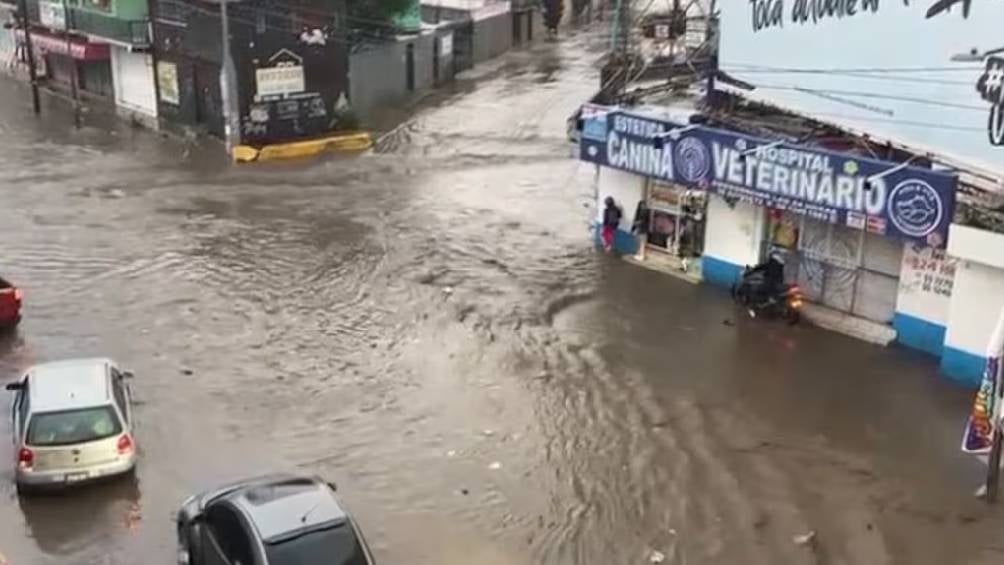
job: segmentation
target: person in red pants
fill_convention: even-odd
[[[616,231],[620,223],[623,213],[612,197],[608,196],[605,200],[605,208],[603,214],[602,237],[605,252],[613,251],[614,246],[614,239]]]

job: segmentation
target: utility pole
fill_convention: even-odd
[[[62,0],[63,22],[63,29],[65,40],[67,55],[70,59],[72,65],[72,69],[70,79],[73,108],[74,122],[75,127],[79,129],[82,125],[81,120],[81,112],[78,88],[78,68],[77,63],[72,56],[72,46],[70,33],[71,25],[70,11],[67,4],[67,0]]]
[[[33,110],[36,115],[40,115],[41,111],[37,73],[27,13],[27,4],[26,0],[19,0],[18,5],[18,13],[24,35],[26,55],[29,73],[31,93],[32,93]]]
[[[220,4],[222,43],[222,56],[220,81],[226,149],[229,157],[233,158],[234,150],[239,141],[239,121],[237,116],[238,108],[236,89],[236,73],[231,51],[228,12],[228,0],[221,0]]]
[[[717,45],[713,45],[713,41],[717,39],[714,32],[713,27],[715,21],[716,0],[710,0],[709,3],[706,22],[705,41],[709,56],[707,64],[707,70],[706,94],[705,105],[711,110],[716,102],[714,93],[715,87],[715,78],[718,71],[718,50]]]

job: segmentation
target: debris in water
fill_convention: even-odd
[[[442,289],[443,293],[449,295],[453,293],[454,289],[451,287],[447,286]]]
[[[461,488],[459,492],[461,493],[459,494],[466,496],[469,494],[469,490],[466,488]]]
[[[489,465],[489,469],[493,470],[497,470],[501,469],[502,465],[500,462],[496,461],[497,462],[493,462]]]
[[[493,436],[495,432],[493,430],[489,429],[485,429],[483,432],[483,435],[487,437],[491,437]]]
[[[450,450],[446,452],[446,456],[451,458],[455,456],[457,452],[455,451],[457,450]]]
[[[128,530],[133,531],[137,529],[142,518],[142,515],[140,507],[137,503],[130,504],[130,507],[126,519],[126,526]]]
[[[181,372],[183,375],[190,376],[194,374],[194,371],[190,369],[184,368],[186,369],[182,369]]]
[[[665,559],[666,555],[661,552],[656,550],[653,550],[649,558],[650,562],[655,564],[662,563]]]
[[[730,319],[726,319],[721,323],[726,326],[733,326],[736,324]]]
[[[816,535],[816,531],[809,531],[808,533],[800,535],[795,536],[792,538],[794,543],[801,546],[808,545],[814,542]]]
[[[674,536],[678,535],[677,534],[677,532],[674,528],[670,528],[669,531],[670,534]]]
[[[986,485],[985,484],[981,486],[974,492],[974,496],[977,498],[985,498],[987,495],[988,490]]]

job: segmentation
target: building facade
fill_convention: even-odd
[[[27,62],[26,36],[30,35],[39,78],[52,87],[77,94],[84,102],[105,101],[113,104],[125,115],[134,116],[151,124],[156,124],[156,107],[154,103],[147,0],[27,0],[28,35],[11,16],[11,31],[5,51],[6,67],[21,75]],[[16,11],[16,2],[8,3],[9,10]],[[11,39],[15,51],[9,54]]]
[[[234,67],[236,89],[236,142],[257,147],[317,138],[348,127],[348,49],[340,10],[319,12],[308,5],[285,6],[282,11],[266,2],[242,2],[229,5],[229,48]],[[221,90],[221,70],[223,62],[222,20],[218,4],[196,0],[156,0],[154,31],[158,109],[163,121],[172,127],[200,131],[221,137],[225,135],[224,102]]]
[[[869,3],[846,13],[801,9],[764,11],[760,2],[722,4],[719,53],[718,92],[760,108],[746,123],[712,132],[704,125],[690,125],[687,115],[594,108],[582,131],[582,159],[597,164],[598,215],[605,195],[613,196],[626,210],[616,243],[624,253],[636,253],[639,242],[629,231],[636,202],[646,201],[651,213],[648,249],[700,263],[689,274],[723,286],[733,285],[743,268],[776,251],[786,255],[786,277],[799,284],[812,302],[829,312],[882,329],[891,341],[938,357],[944,375],[975,388],[986,366],[988,344],[1004,303],[1004,261],[996,250],[1004,243],[1004,221],[973,220],[993,216],[1004,196],[1004,89],[999,79],[1004,69],[1004,43],[999,32],[1004,6],[987,4],[964,10],[947,5],[934,11],[918,3]],[[796,119],[814,124],[812,131],[840,132],[838,143],[820,134],[798,138],[784,132],[777,124]],[[888,49],[889,35],[926,38],[918,49]],[[704,107],[697,123],[714,122],[730,109]]]

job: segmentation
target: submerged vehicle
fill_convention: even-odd
[[[0,329],[13,329],[18,325],[21,319],[20,311],[22,302],[22,291],[4,278],[0,278]]]

